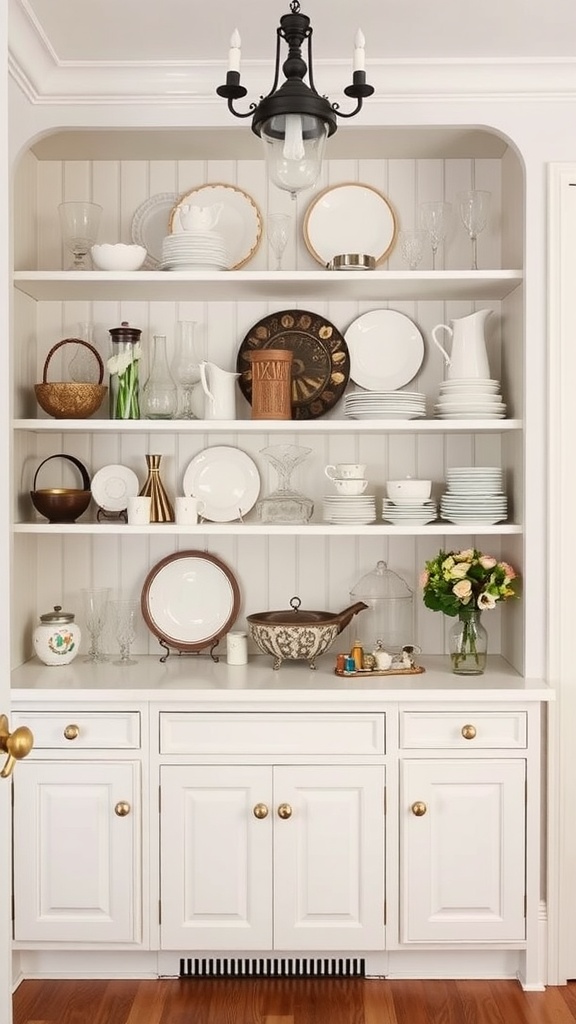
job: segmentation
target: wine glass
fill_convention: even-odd
[[[103,208],[98,204],[85,201],[61,203],[58,208],[61,228],[64,243],[73,256],[73,261],[68,270],[87,270],[92,267],[88,256],[92,245],[96,242]]]
[[[421,203],[419,209],[421,227],[427,232],[432,250],[432,270],[436,270],[436,257],[439,246],[445,239],[452,220],[452,207],[450,203],[440,201],[429,201]]]
[[[399,240],[402,256],[410,270],[416,270],[422,260],[426,238],[426,231],[417,229],[401,230],[399,233]]]
[[[269,244],[276,258],[276,270],[282,270],[282,258],[288,242],[291,217],[283,214],[273,214],[268,217],[267,232]]]
[[[196,354],[195,341],[196,321],[180,321],[178,325],[178,331],[176,355],[174,366],[174,374],[181,393],[180,404],[176,418],[185,419],[193,419],[197,418],[194,411],[193,395],[195,387],[200,383],[200,370],[199,366],[200,360]]]
[[[82,592],[84,603],[85,619],[91,642],[88,654],[84,661],[97,663],[109,661],[107,655],[101,650],[101,638],[106,622],[110,592],[110,588],[84,588]]]
[[[124,666],[137,664],[136,660],[130,657],[130,649],[136,637],[136,618],[139,606],[136,602],[128,600],[118,600],[111,603],[116,638],[120,651],[120,658],[115,660],[114,664]]]
[[[491,195],[490,191],[476,190],[465,190],[458,193],[459,214],[463,224],[467,231],[472,244],[472,270],[477,270],[477,236],[486,226],[490,207]]]

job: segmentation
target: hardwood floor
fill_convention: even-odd
[[[576,1020],[576,982],[560,987],[551,987],[542,993],[524,993],[515,981],[399,981],[348,979],[265,979],[222,980],[191,979],[147,981],[24,981],[14,995],[14,1024],[573,1024]]]

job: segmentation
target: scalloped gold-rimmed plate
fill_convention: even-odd
[[[176,234],[182,232],[179,216],[180,207],[187,205],[204,207],[223,204],[215,229],[222,236],[228,257],[228,270],[239,269],[253,257],[260,243],[262,235],[262,216],[253,198],[240,188],[225,184],[215,183],[201,186],[188,191],[180,197],[170,213],[168,225],[169,233]]]

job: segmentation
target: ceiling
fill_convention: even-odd
[[[359,26],[365,34],[368,70],[371,59],[543,58],[576,59],[576,3],[572,0],[485,0],[480,4],[475,0],[333,0],[302,0],[302,12],[310,17],[314,32],[313,39],[315,59],[351,60],[354,37]],[[226,61],[230,35],[235,27],[241,34],[243,59],[272,61],[275,44],[275,35],[280,16],[289,10],[288,0],[250,0],[241,4],[234,0],[216,0],[212,4],[189,0],[16,0],[57,65],[73,62],[113,62]]]

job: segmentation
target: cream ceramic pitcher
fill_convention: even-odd
[[[439,324],[432,331],[432,339],[443,355],[446,363],[448,379],[474,378],[491,379],[485,340],[485,323],[492,310],[482,309],[464,317],[451,320],[451,326]],[[450,356],[436,336],[442,331],[447,332],[452,340]]]
[[[205,402],[205,419],[224,420],[236,418],[236,382],[241,373],[226,371],[211,362],[203,361],[199,365],[201,383],[206,397]]]

